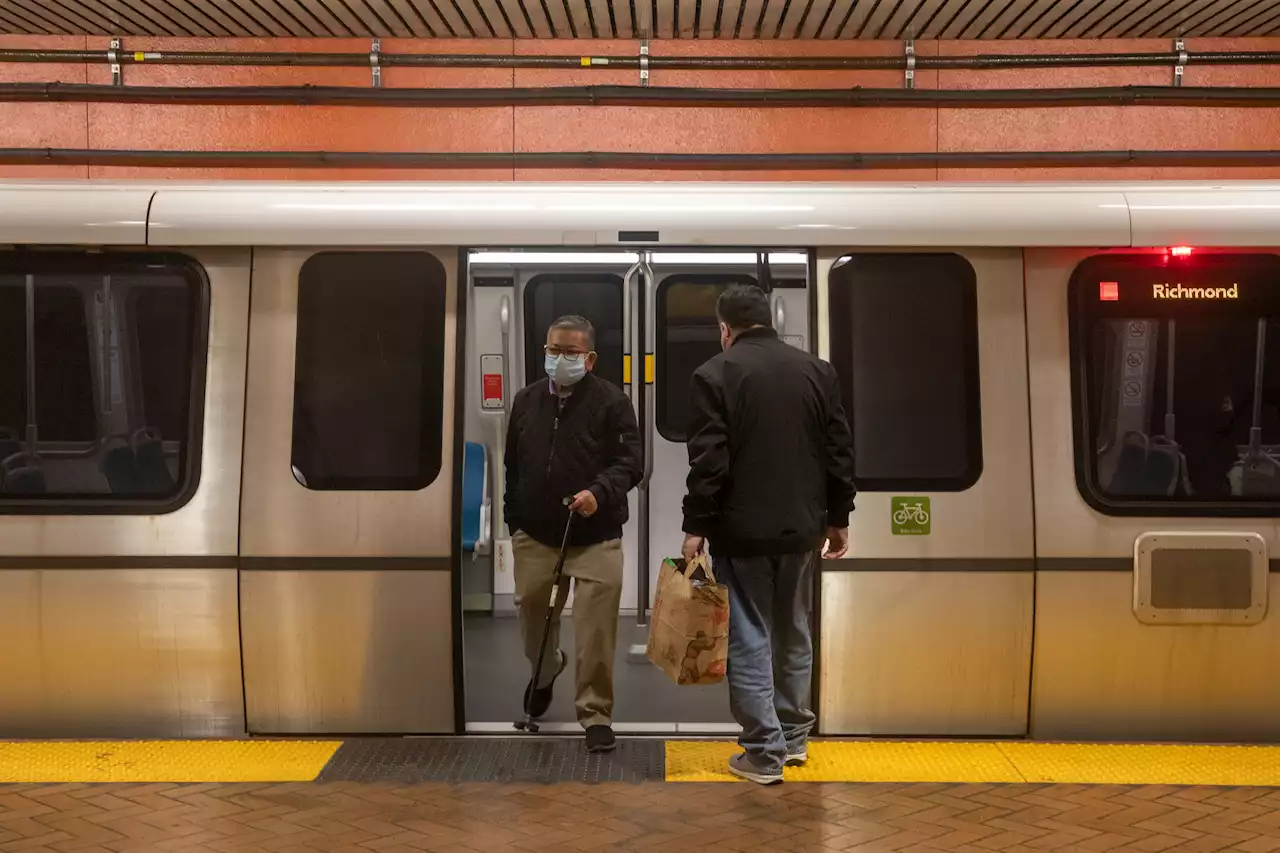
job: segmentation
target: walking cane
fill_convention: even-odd
[[[567,519],[560,551],[553,574],[549,608],[543,628],[539,651],[535,666],[532,685],[525,698],[523,710],[524,714],[522,719],[514,723],[515,729],[537,734],[540,725],[531,718],[529,704],[540,680],[551,624],[556,612],[561,580],[569,546],[571,529],[575,513],[570,511]],[[567,507],[573,499],[567,498],[563,502]]]

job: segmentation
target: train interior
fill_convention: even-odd
[[[129,262],[103,274],[80,261],[65,267],[0,272],[0,372],[0,493],[36,497],[49,495],[110,502],[112,498],[172,499],[181,483],[187,454],[183,439],[188,432],[189,398],[172,390],[187,385],[192,368],[192,342],[198,336],[192,320],[199,289],[181,266],[156,264],[147,270]]]
[[[468,252],[468,367],[464,480],[464,632],[467,731],[508,731],[519,714],[529,666],[522,656],[513,599],[514,585],[501,509],[505,409],[516,389],[544,379],[541,352],[550,323],[563,314],[581,314],[591,322],[597,333],[598,375],[625,388],[636,403],[649,463],[642,486],[632,495],[630,521],[624,533],[625,571],[615,682],[615,727],[622,732],[691,732],[708,734],[733,730],[724,684],[699,688],[677,687],[645,659],[646,615],[662,558],[676,555],[682,538],[680,508],[688,462],[684,448],[687,379],[701,363],[720,351],[714,301],[724,288],[737,282],[762,286],[771,293],[775,325],[791,345],[808,348],[810,259],[808,253],[742,249],[669,252],[490,250]],[[563,677],[543,730],[575,730],[571,672]],[[567,652],[572,644],[572,596],[562,623]]]

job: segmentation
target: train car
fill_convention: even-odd
[[[859,495],[847,558],[825,563],[817,580],[815,705],[821,734],[1255,742],[1280,740],[1280,689],[1269,675],[1280,641],[1270,581],[1280,486],[1280,185],[1243,183],[1011,185],[673,184],[56,184],[0,183],[0,714],[0,737],[424,734],[510,731],[528,675],[514,615],[510,543],[502,512],[505,417],[516,389],[540,379],[540,345],[557,315],[580,313],[596,326],[600,375],[626,389],[641,422],[646,464],[627,525],[615,726],[620,733],[732,733],[724,685],[677,689],[639,655],[660,561],[680,548],[688,378],[718,347],[714,299],[733,282],[763,287],[784,340],[834,363],[854,429]],[[575,732],[569,689],[560,689],[543,731]]]

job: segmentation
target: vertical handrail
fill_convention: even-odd
[[[639,398],[634,391],[633,387],[635,379],[635,363],[633,334],[635,279],[642,268],[642,263],[638,260],[625,273],[623,279],[623,354],[624,360],[631,358],[632,370],[631,381],[626,383],[626,392],[631,399],[633,405],[639,415]]]
[[[643,290],[637,293],[645,298],[639,301],[644,310],[639,313],[640,321],[633,324],[636,328],[632,376],[633,398],[640,406],[640,424],[643,447],[643,474],[638,488],[637,607],[637,626],[647,626],[650,578],[650,504],[649,486],[653,468],[654,433],[653,412],[653,386],[647,383],[647,357],[652,348],[653,323],[648,320],[653,307],[652,295],[655,288],[655,278],[650,262],[650,253],[642,250],[638,263],[644,282]]]
[[[644,277],[643,301],[644,311],[643,333],[639,336],[642,344],[640,356],[640,376],[641,386],[645,391],[644,424],[645,428],[644,439],[644,459],[643,484],[647,487],[651,478],[653,469],[654,421],[653,385],[647,382],[647,360],[655,345],[654,322],[656,280],[649,262],[650,253],[644,252],[641,256],[642,270]]]
[[[25,279],[26,314],[25,319],[26,343],[26,381],[27,395],[25,441],[26,451],[31,454],[37,454],[38,434],[36,415],[36,369],[35,360],[36,356],[35,339],[35,274],[28,274]]]
[[[495,543],[502,538],[502,532],[505,525],[505,454],[511,393],[509,378],[511,348],[510,344],[512,315],[510,296],[502,295],[499,311],[500,315],[502,370],[502,408],[498,417],[497,439],[494,454],[493,479],[494,488],[490,491],[493,497],[493,504],[490,512],[491,534],[490,542]]]
[[[1167,356],[1166,361],[1166,411],[1164,419],[1164,436],[1170,442],[1176,442],[1175,391],[1176,338],[1176,320],[1169,320],[1168,325]]]
[[[1266,318],[1260,318],[1257,322],[1255,364],[1254,368],[1253,387],[1254,394],[1251,417],[1251,423],[1248,454],[1251,461],[1255,462],[1261,456],[1262,434],[1262,400],[1264,376],[1264,362],[1266,350],[1267,322]]]
[[[786,319],[785,306],[781,294],[775,292],[772,296],[773,306],[773,324],[776,332],[779,337],[785,335],[785,327]]]

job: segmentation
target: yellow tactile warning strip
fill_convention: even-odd
[[[341,744],[337,741],[245,741],[196,741],[0,742],[0,783],[108,782],[171,783],[293,782],[314,780]]]
[[[808,745],[809,762],[803,767],[789,767],[783,772],[787,781],[806,782],[960,783],[1060,783],[1083,784],[1251,786],[1280,786],[1280,747],[1157,745],[1066,744],[1015,742],[889,742],[815,741]],[[726,768],[728,759],[741,750],[733,743],[673,741],[666,743],[666,780],[670,782],[703,782],[736,781]]]
[[[1066,744],[1018,742],[816,741],[809,744],[809,763],[784,771],[788,782],[950,783],[1058,783],[1079,784],[1280,787],[1280,747],[1170,745]],[[163,783],[307,782],[317,779],[342,744],[338,741],[237,741],[0,741],[0,783]],[[722,741],[672,741],[665,744],[665,779],[670,782],[735,781],[726,769],[727,760],[739,750],[735,744]]]

